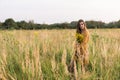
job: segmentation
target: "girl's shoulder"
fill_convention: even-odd
[[[87,29],[86,28],[85,33],[89,34],[89,30]]]
[[[83,34],[86,36],[89,36],[90,34],[88,30],[86,29]]]

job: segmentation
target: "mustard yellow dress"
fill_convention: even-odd
[[[74,73],[76,70],[75,66],[77,62],[78,63],[81,65],[81,69],[84,74],[85,72],[85,67],[89,62],[89,57],[88,48],[89,34],[88,30],[84,30],[80,35],[80,33],[76,33],[76,39],[75,46],[74,47],[75,51],[72,57],[68,70],[72,73]]]

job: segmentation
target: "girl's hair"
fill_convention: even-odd
[[[80,27],[80,22],[83,22],[85,26],[86,29],[86,25],[84,21],[85,20],[80,19],[77,24],[77,28],[76,33],[82,33],[82,29]]]

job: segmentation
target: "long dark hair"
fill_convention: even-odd
[[[80,33],[81,34],[82,33],[82,29],[80,27],[80,22],[84,22],[85,27],[86,26],[84,20],[80,19],[77,24],[77,28],[76,26],[77,30],[76,28],[76,33]]]

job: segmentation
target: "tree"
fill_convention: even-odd
[[[11,18],[8,19],[7,18],[3,24],[4,28],[7,29],[17,29],[17,25],[13,19]]]
[[[28,23],[24,21],[19,21],[21,22],[17,22],[18,28],[21,29],[27,29]]]
[[[28,29],[34,29],[35,25],[34,26],[34,21],[32,20],[31,19],[28,23],[28,27],[27,25]]]
[[[2,26],[2,23],[0,21],[0,26]]]
[[[105,23],[101,21],[96,21],[90,20],[92,21],[86,21],[86,24],[88,28],[104,28],[105,27]]]
[[[112,22],[108,23],[106,28],[115,28],[116,26],[116,22]]]
[[[2,27],[2,22],[0,22],[0,30]]]
[[[116,23],[116,28],[120,28],[120,21],[119,19]]]
[[[72,28],[72,29],[76,28],[77,24],[77,21],[73,21],[69,24],[70,28]]]

